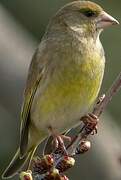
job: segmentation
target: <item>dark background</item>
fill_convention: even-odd
[[[10,160],[17,148],[19,136],[20,112],[22,101],[22,97],[29,64],[33,53],[44,32],[46,26],[51,16],[63,5],[70,0],[0,0],[0,171],[1,173]],[[121,90],[113,99],[107,109],[107,113],[101,119],[99,130],[99,135],[95,138],[92,139],[93,145],[89,153],[79,157],[75,167],[69,171],[70,179],[97,180],[117,180],[121,179],[121,143],[120,139],[121,135],[120,131],[121,129]],[[105,30],[106,31],[102,33],[101,38],[106,54],[106,70],[101,93],[105,92],[109,87],[117,75],[121,70],[121,26],[116,26]],[[98,0],[94,0],[99,4],[110,14],[116,18],[121,23],[121,1],[117,0],[104,1]]]

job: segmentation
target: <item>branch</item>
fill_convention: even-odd
[[[106,107],[112,99],[113,96],[120,90],[121,86],[121,72],[120,72],[116,79],[113,83],[109,90],[107,92],[105,97],[102,102],[98,105],[96,105],[96,107],[94,109],[93,113],[98,116],[100,116]]]

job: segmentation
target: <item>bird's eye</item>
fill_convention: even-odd
[[[93,11],[89,10],[82,13],[87,17],[92,17],[96,15],[97,14]]]

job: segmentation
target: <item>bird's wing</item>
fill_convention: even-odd
[[[29,123],[30,125],[30,111],[31,107],[34,97],[35,94],[39,84],[43,76],[44,64],[45,64],[43,58],[42,61],[39,63],[40,59],[38,59],[38,50],[37,50],[34,55],[32,59],[32,61],[30,65],[28,77],[24,94],[24,99],[21,114],[21,120],[20,137],[20,153],[22,157],[26,152],[28,143]],[[38,62],[39,64],[40,65],[38,68]]]

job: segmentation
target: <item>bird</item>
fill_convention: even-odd
[[[21,112],[20,139],[19,147],[15,155],[10,163],[3,173],[2,178],[6,179],[11,178],[18,173],[23,166],[27,161],[31,162],[33,156],[39,144],[47,137],[51,135],[59,140],[62,133],[75,126],[80,122],[80,117],[87,113],[94,104],[100,90],[104,74],[105,64],[105,54],[99,37],[102,31],[108,26],[119,24],[119,22],[105,11],[103,9],[100,5],[90,1],[73,1],[63,6],[51,19],[42,38],[40,43],[33,56],[30,65],[26,84]]]

